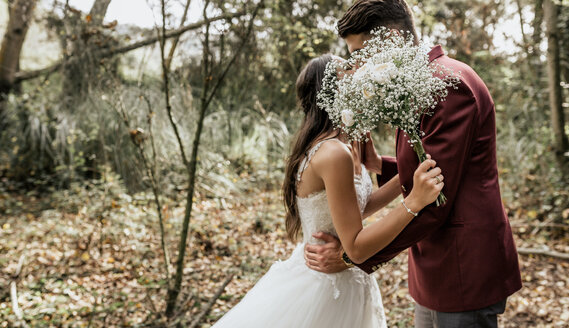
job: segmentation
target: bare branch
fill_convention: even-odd
[[[96,0],[93,4],[89,14],[91,18],[91,24],[95,26],[98,26],[102,24],[111,0]]]
[[[164,0],[162,0],[162,19],[161,36],[159,36],[160,42],[161,59],[162,67],[162,73],[164,88],[164,92],[166,108],[167,114],[170,122],[175,134],[178,145],[180,149],[180,153],[184,164],[187,170],[189,170],[190,164],[185,152],[185,146],[182,139],[180,134],[179,129],[173,117],[170,101],[169,78],[169,67],[165,56],[166,28],[166,13],[165,4]],[[203,21],[209,22],[206,25],[208,28],[210,23],[205,16]]]
[[[180,36],[176,36],[172,42],[166,62],[166,66],[170,71],[172,61],[180,38]],[[191,0],[186,0],[186,3],[182,17],[180,23],[181,28],[185,22],[187,18],[187,16],[191,2]]]
[[[149,112],[148,117],[148,121],[150,134],[149,135],[152,146],[153,158],[152,166],[149,162],[144,151],[143,143],[145,138],[143,130],[133,129],[130,125],[122,97],[118,96],[119,101],[118,108],[115,109],[121,118],[131,137],[132,144],[137,148],[147,175],[150,179],[159,222],[161,237],[161,245],[163,253],[167,284],[169,285],[171,276],[170,271],[170,256],[165,242],[166,234],[164,227],[164,219],[162,213],[162,207],[156,174],[156,152],[154,144],[154,140],[151,129],[152,125],[152,111],[148,99],[144,96],[143,96],[147,103]]]
[[[560,259],[569,260],[569,254],[555,251],[551,251],[546,249],[528,248],[518,248],[517,250],[519,254],[526,255],[542,255],[556,258]]]
[[[21,273],[21,272],[25,258],[25,255],[22,254],[19,259],[16,271],[10,284],[10,293],[12,305],[12,310],[13,312],[19,320],[23,320],[23,313],[19,306],[17,292],[17,281]]]
[[[205,25],[216,21],[230,19],[243,16],[245,12],[238,12],[236,13],[226,14],[203,20],[197,22],[166,33],[165,36],[166,39],[175,38],[180,36],[186,32],[200,28]],[[72,61],[77,61],[81,59],[77,57],[70,57],[65,60],[61,60],[50,66],[42,69],[31,71],[22,71],[15,74],[15,83],[39,77],[44,75],[53,73],[59,69],[64,65]],[[157,35],[122,47],[112,48],[101,51],[99,58],[106,58],[121,54],[146,46],[153,44],[159,41],[161,37]]]
[[[198,326],[201,321],[208,313],[211,309],[215,302],[221,295],[225,288],[231,281],[233,277],[233,274],[230,274],[224,281],[217,290],[215,294],[210,299],[202,311],[195,318],[191,323],[188,328],[194,328]]]
[[[193,140],[193,145],[189,163],[187,167],[189,179],[188,184],[189,187],[186,196],[186,210],[184,216],[178,251],[178,257],[176,265],[176,273],[174,279],[174,285],[168,290],[166,314],[171,319],[175,309],[178,295],[180,291],[183,275],[184,260],[187,246],[187,239],[191,214],[193,205],[193,196],[195,187],[197,163],[197,159],[205,114],[211,101],[225,76],[237,57],[241,52],[248,39],[258,11],[263,5],[262,1],[255,9],[250,19],[246,37],[242,41],[230,61],[217,81],[211,93],[209,91],[210,84],[213,78],[211,74],[211,63],[209,59],[209,24],[206,26],[202,66],[204,70],[202,94],[198,120]],[[170,120],[174,128],[176,127],[173,120]],[[179,142],[180,148],[183,149],[180,138]],[[204,8],[204,20],[206,16],[206,12]],[[167,81],[165,80],[165,86],[167,86]],[[168,76],[163,75],[164,79]],[[205,6],[207,8],[208,1]],[[164,61],[164,53],[162,52]],[[167,102],[167,110],[169,110]],[[167,88],[165,91],[167,95]]]
[[[252,15],[252,17],[249,23],[246,34],[242,43],[241,43],[236,51],[219,78],[207,100],[206,107],[210,104],[217,90],[220,86],[225,78],[229,70],[234,63],[236,59],[241,53],[251,34],[253,26],[254,20],[262,6],[262,3],[256,7]]]

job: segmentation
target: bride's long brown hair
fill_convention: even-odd
[[[331,134],[335,129],[326,111],[320,109],[317,105],[317,95],[321,88],[325,70],[327,63],[333,59],[332,55],[327,54],[311,60],[301,72],[298,77],[296,83],[297,102],[299,108],[306,114],[300,128],[295,137],[291,153],[287,160],[285,172],[285,177],[283,185],[284,202],[286,211],[286,229],[288,237],[294,241],[300,232],[301,224],[296,200],[297,192],[297,184],[296,175],[302,160],[307,154],[317,137]]]

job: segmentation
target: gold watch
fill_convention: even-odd
[[[343,252],[341,258],[345,265],[349,268],[350,268],[354,267],[354,263],[353,263],[345,252]]]

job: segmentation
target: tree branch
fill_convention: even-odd
[[[216,21],[235,18],[245,15],[244,11],[235,13],[226,14],[202,20],[192,24],[189,24],[176,30],[170,31],[165,34],[165,39],[175,38],[180,36],[186,32],[197,29],[205,25]],[[42,69],[31,71],[23,71],[15,73],[15,83],[39,77],[44,75],[53,73],[62,67],[62,66],[71,62],[81,60],[77,57],[70,57],[65,60],[61,60],[50,66]],[[100,52],[99,58],[106,58],[121,54],[146,46],[156,43],[160,40],[161,36],[155,35],[155,36],[121,47],[107,49]]]
[[[166,243],[166,235],[164,227],[164,219],[162,213],[162,205],[160,199],[160,193],[158,185],[158,181],[156,175],[156,152],[154,144],[154,140],[151,129],[152,125],[152,113],[150,103],[144,95],[143,97],[147,102],[149,112],[148,117],[148,121],[150,134],[149,135],[153,153],[153,161],[152,166],[146,156],[143,145],[145,138],[144,131],[137,129],[133,129],[130,124],[121,95],[117,98],[119,102],[117,111],[121,118],[125,126],[129,132],[131,141],[138,151],[143,163],[147,175],[150,179],[151,183],[151,187],[153,194],[159,223],[161,238],[161,245],[163,253],[167,285],[169,285],[171,276],[170,271],[170,257]]]
[[[12,305],[12,311],[19,321],[23,320],[23,311],[19,308],[17,292],[17,281],[21,273],[25,258],[25,255],[22,254],[19,259],[16,271],[10,284],[10,293]]]
[[[200,322],[208,313],[211,309],[215,302],[221,295],[227,285],[229,284],[233,277],[233,273],[226,278],[222,284],[217,290],[213,297],[210,298],[210,299],[204,308],[201,313],[199,313],[191,323],[188,328],[193,328],[197,327]]]
[[[222,81],[247,42],[255,19],[259,9],[264,5],[262,1],[255,9],[249,21],[246,37],[242,41],[240,45],[237,49],[232,59],[227,65],[222,74],[216,82],[210,94],[209,87],[213,78],[211,74],[209,44],[209,24],[206,26],[202,67],[204,72],[203,77],[203,85],[201,99],[201,105],[194,135],[193,145],[187,168],[189,180],[188,183],[188,190],[186,196],[186,209],[183,220],[178,251],[178,256],[174,281],[174,285],[168,291],[167,299],[166,316],[171,318],[174,312],[176,305],[176,300],[181,288],[185,254],[186,254],[188,230],[193,206],[193,196],[195,188],[197,163],[197,158],[203,126],[206,111]],[[167,96],[167,75],[163,75],[165,86],[165,93]],[[181,140],[177,140],[182,151],[182,156],[185,157]],[[206,16],[206,9],[210,1],[206,1],[204,9],[204,19]],[[176,125],[172,118],[169,119],[174,129],[176,129]],[[164,52],[162,49],[162,61],[164,64]],[[170,116],[170,109],[167,101],[167,110]]]
[[[212,91],[206,102],[206,107],[208,107],[216,92],[225,78],[229,70],[232,66],[236,59],[241,53],[243,48],[249,39],[252,31],[254,19],[255,19],[258,13],[259,9],[261,9],[262,5],[258,5],[253,12],[252,17],[250,21],[244,38],[244,42],[241,43],[236,51],[219,78],[214,86]]]
[[[560,259],[569,260],[569,254],[555,251],[551,251],[546,249],[530,248],[518,248],[517,250],[519,254],[526,255],[542,255],[556,258]]]
[[[172,42],[166,62],[166,67],[167,65],[168,70],[170,70],[171,65],[180,37],[181,36],[176,36]],[[191,0],[187,0],[186,3],[182,17],[180,22],[180,26],[183,26],[187,18],[188,11],[191,3]]]

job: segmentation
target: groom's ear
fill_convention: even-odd
[[[361,33],[357,34],[350,34],[345,36],[344,39],[345,40],[348,47],[349,52],[352,53],[355,51],[362,49],[364,47],[364,43],[365,41],[370,39],[372,37],[367,33]]]

